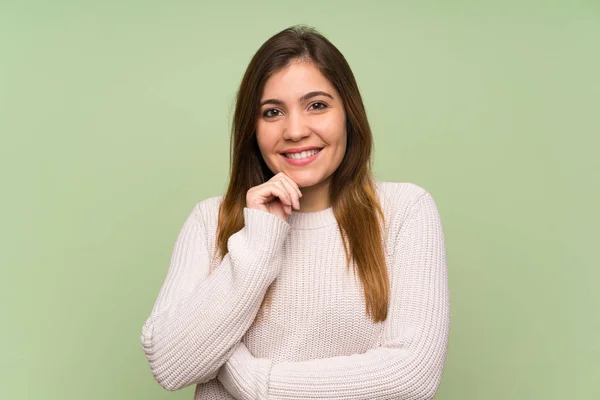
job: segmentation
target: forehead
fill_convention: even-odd
[[[314,63],[305,61],[296,61],[279,71],[275,72],[267,81],[264,88],[262,98],[267,98],[276,97],[282,99],[295,99],[304,94],[311,91],[321,90],[326,91],[332,94],[336,92],[332,85]]]

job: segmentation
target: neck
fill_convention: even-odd
[[[313,212],[325,210],[331,206],[329,195],[329,179],[328,179],[313,186],[307,187],[301,187],[302,197],[299,199],[300,203],[300,208],[299,212]]]

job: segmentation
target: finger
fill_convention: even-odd
[[[288,179],[282,178],[280,180],[288,192],[289,192],[291,197],[293,201],[293,204],[296,209],[300,209],[299,196],[297,191],[289,181]]]
[[[282,182],[276,181],[269,181],[269,188],[274,195],[279,198],[284,205],[292,206],[292,200],[290,195],[285,187]]]
[[[299,188],[299,187],[296,182],[289,177],[289,176],[282,172],[281,173],[277,175],[279,175],[283,178],[288,182],[290,183],[290,184],[298,194],[299,197],[302,197],[302,193]]]
[[[272,202],[274,201],[281,204],[280,206],[285,214],[290,215],[292,212],[289,198],[289,194],[278,186],[268,181],[261,189],[265,190],[267,191],[260,195],[262,199],[264,207],[273,207]],[[271,203],[271,206],[268,206],[268,203]]]
[[[276,180],[275,179],[274,184],[287,194],[287,198],[289,202],[290,207],[294,207],[296,203],[294,196],[295,196],[295,193],[289,189],[286,185],[283,180]]]

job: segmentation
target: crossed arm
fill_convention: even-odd
[[[215,378],[220,368],[233,353],[236,345],[253,322],[267,288],[276,277],[280,269],[279,250],[290,228],[287,222],[276,216],[260,210],[244,209],[245,226],[228,239],[228,252],[215,270],[209,275],[210,256],[206,242],[206,225],[203,219],[204,209],[211,204],[206,202],[195,206],[182,227],[173,250],[167,275],[159,293],[152,311],[142,327],[141,342],[153,374],[158,383],[167,390],[174,391],[193,384],[203,383]]]
[[[365,353],[298,362],[285,362],[274,364],[268,359],[255,358],[241,341],[237,344],[231,356],[220,369],[218,378],[225,388],[237,399],[297,399],[316,398],[339,399],[432,399],[440,383],[445,362],[450,326],[450,310],[445,245],[441,221],[434,199],[426,191],[414,205],[400,230],[396,239],[391,274],[391,298],[381,346],[370,350]]]

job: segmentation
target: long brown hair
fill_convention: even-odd
[[[354,76],[342,53],[327,39],[313,28],[302,25],[296,25],[281,31],[270,38],[260,47],[251,60],[242,79],[237,95],[231,135],[230,152],[230,176],[228,189],[222,200],[218,222],[217,247],[222,258],[228,253],[227,242],[229,237],[244,227],[243,209],[246,205],[246,193],[250,188],[264,183],[274,175],[266,165],[260,153],[256,137],[256,125],[259,112],[260,98],[266,82],[272,74],[284,68],[294,61],[301,60],[312,61],[341,95],[346,115],[347,143],[346,153],[340,165],[332,175],[329,188],[330,199],[345,249],[347,269],[353,259],[356,265],[354,272],[358,274],[363,284],[367,315],[375,322],[384,321],[387,316],[390,287],[382,241],[384,214],[377,198],[371,163],[373,140],[364,105]],[[260,311],[271,301],[271,285],[264,298]]]

